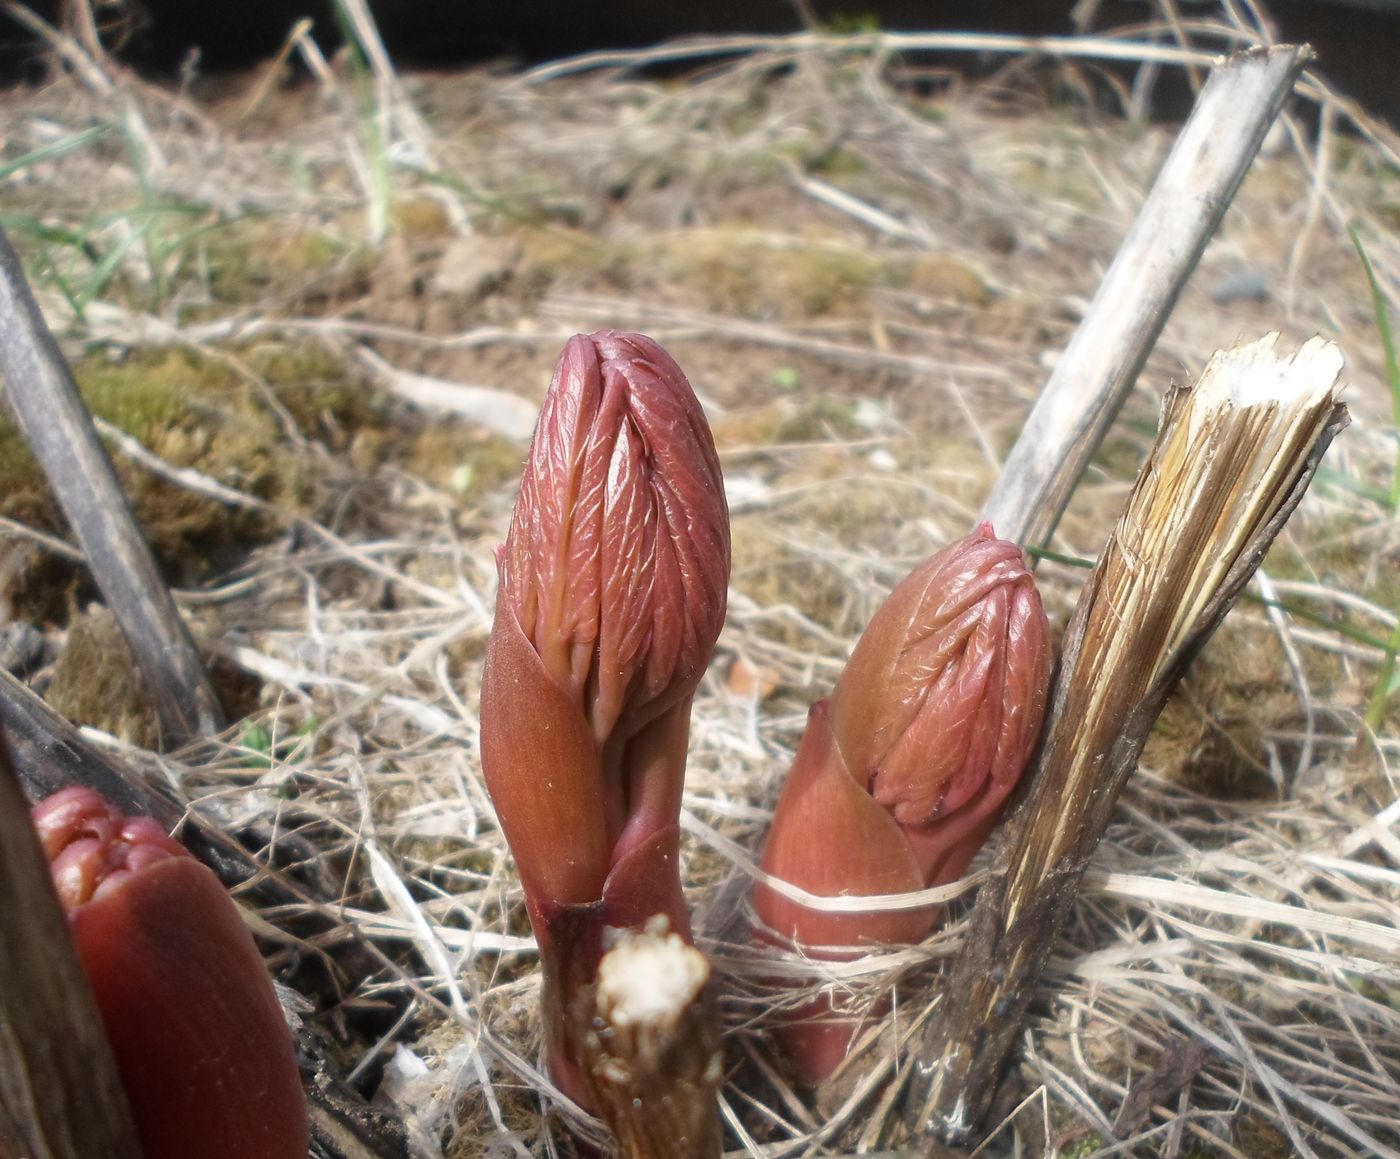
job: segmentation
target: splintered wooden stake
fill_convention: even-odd
[[[1167,396],[1155,445],[1067,628],[1061,670],[1029,794],[1009,823],[988,880],[980,892],[965,940],[944,992],[955,997],[931,1024],[912,1092],[920,1130],[948,1142],[968,1142],[985,1115],[1053,942],[1064,922],[1086,866],[1169,692],[1236,599],[1304,493],[1326,446],[1348,420],[1335,385],[1344,363],[1336,346],[1315,337],[1290,358],[1274,354],[1276,334],[1213,356],[1195,389],[1173,389]]]

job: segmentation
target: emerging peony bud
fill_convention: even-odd
[[[693,693],[707,665],[724,616],[729,566],[729,524],[718,458],[699,402],[678,366],[656,343],[639,335],[606,331],[570,339],[558,363],[533,439],[507,542],[498,552],[500,586],[482,686],[481,746],[484,775],[504,832],[516,858],[545,970],[546,1020],[555,1079],[575,1099],[587,1101],[563,1017],[573,991],[593,981],[605,927],[636,928],[660,913],[687,939],[689,926],[679,879],[679,812]]]
[[[777,805],[763,859],[765,871],[818,896],[868,895],[909,892],[958,880],[988,835],[1035,749],[1045,709],[1052,662],[1047,620],[1019,546],[1002,540],[984,523],[971,535],[941,550],[898,585],[864,632],[830,698],[815,706]],[[824,912],[801,905],[760,884],[754,897],[758,914],[773,936],[819,956],[839,956],[838,947],[918,941],[934,928],[936,909],[862,914]],[[800,1012],[784,1033],[794,1060],[811,1080],[823,1079],[842,1059],[857,1028],[818,1002]]]
[[[269,976],[235,904],[214,875],[149,817],[126,817],[93,790],[72,787],[45,799],[32,814],[79,955],[94,993],[147,1159],[305,1159],[309,1145],[307,1113],[290,1035]]]

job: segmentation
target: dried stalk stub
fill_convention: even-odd
[[[1047,619],[1022,551],[985,525],[938,552],[898,585],[865,630],[830,698],[815,705],[777,806],[762,860],[765,872],[821,897],[908,893],[957,880],[988,836],[1035,748],[1043,718],[1053,658]],[[938,908],[838,913],[807,905],[760,883],[754,905],[770,939],[822,959],[849,958],[863,947],[916,942],[933,930]],[[845,1056],[860,1025],[820,999],[797,1010],[781,1026],[778,1039],[801,1076],[812,1083],[827,1078]]]
[[[481,741],[483,772],[503,830],[515,856],[544,969],[544,1021],[552,1076],[564,1092],[585,1107],[593,1105],[567,1015],[581,989],[594,983],[607,928],[637,929],[659,914],[683,940],[690,937],[679,867],[679,816],[693,693],[711,657],[724,616],[729,570],[729,522],[718,458],[700,405],[679,367],[657,344],[642,336],[604,331],[571,339],[561,356],[536,429],[506,544],[498,553],[500,584],[482,686]]]
[[[1213,356],[1195,389],[1174,389],[1167,395],[1158,438],[1067,629],[1062,667],[1030,793],[1007,828],[1003,849],[978,897],[969,933],[949,978],[947,1014],[932,1024],[921,1070],[929,1084],[915,1093],[920,1128],[949,1141],[970,1140],[990,1105],[1002,1067],[1017,1036],[1046,957],[1075,897],[1081,876],[1170,691],[1236,599],[1304,493],[1327,445],[1348,420],[1335,386],[1344,361],[1334,344],[1315,338],[1290,358],[1275,355],[1276,334]]]
[[[703,955],[669,930],[666,918],[658,918],[640,930],[609,931],[610,947],[599,962],[596,982],[580,991],[571,1010],[589,1088],[600,1111],[617,1136],[620,1153],[630,1159],[709,1159],[721,1152],[722,1140],[715,1106],[722,1069],[718,1024],[708,990],[711,968]]]
[[[76,948],[97,1002],[146,1159],[305,1159],[309,1143],[307,1113],[289,1029],[261,957],[235,905],[215,876],[149,817],[127,817],[91,789],[71,787],[49,797],[33,810],[33,820]]]

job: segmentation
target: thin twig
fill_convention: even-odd
[[[66,363],[45,323],[8,239],[0,232],[0,362],[11,407],[89,561],[95,579],[118,620],[145,677],[167,738],[180,741],[216,733],[224,724],[223,712],[195,646],[158,569]]]
[[[1287,46],[1237,55],[1216,68],[1163,166],[1140,213],[1104,277],[1087,314],[1040,395],[981,513],[1002,536],[1034,546],[1046,546],[1083,470],[1121,407],[1186,281],[1229,204],[1277,112],[1310,55],[1306,48]]]

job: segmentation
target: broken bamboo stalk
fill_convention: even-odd
[[[0,752],[0,918],[8,928],[0,930],[0,1156],[38,1156],[44,1159],[141,1158],[130,1112],[97,1006],[74,948],[28,808],[4,754]]]
[[[1158,175],[1139,214],[1104,277],[1083,321],[1059,358],[978,518],[990,521],[999,535],[1031,547],[1046,546],[1080,476],[1114,419],[1153,346],[1181,290],[1232,199],[1276,115],[1312,52],[1307,46],[1284,45],[1238,53],[1217,64]]]
[[[130,644],[151,695],[166,739],[178,743],[218,732],[224,725],[223,713],[195,645],[154,560],[67,365],[39,310],[14,250],[0,230],[0,368],[12,410],[86,556],[91,573]]]
[[[1067,628],[1061,671],[1028,795],[1009,823],[944,991],[959,998],[931,1023],[912,1089],[918,1129],[946,1142],[967,1143],[985,1116],[1055,937],[1064,923],[1085,868],[1168,694],[1234,602],[1304,493],[1326,447],[1348,419],[1335,385],[1344,361],[1335,346],[1316,337],[1289,359],[1274,354],[1275,334],[1213,357],[1195,388],[1168,392],[1157,441]]]

